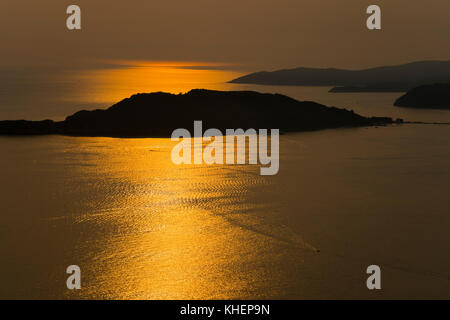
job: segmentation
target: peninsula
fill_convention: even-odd
[[[450,109],[450,83],[445,84],[436,84],[420,86],[409,91],[404,95],[397,99],[394,105],[401,107],[421,108],[434,109]]]
[[[330,86],[337,87],[330,90],[330,92],[404,92],[416,86],[432,83],[441,82],[450,82],[450,61],[421,61],[401,65],[377,67],[368,69],[356,70],[351,70],[331,68],[322,69],[318,68],[301,68],[278,70],[270,72],[265,71],[253,73],[230,81],[230,83],[269,85],[313,86]]]

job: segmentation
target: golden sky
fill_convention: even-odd
[[[450,60],[449,21],[450,4],[449,0],[397,0],[393,1],[365,0],[144,0],[36,0],[2,0],[0,6],[0,66],[91,66],[102,60],[209,61],[243,66],[248,70],[286,68],[301,66],[356,68],[431,59]],[[366,7],[376,3],[382,7],[382,31],[370,31],[365,28]],[[78,4],[82,10],[82,31],[68,31],[65,25],[66,9],[69,4]]]

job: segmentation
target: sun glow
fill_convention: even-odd
[[[88,101],[96,104],[101,103],[113,103],[137,93],[161,91],[177,94],[186,92],[192,89],[201,88],[220,90],[231,90],[231,85],[226,83],[232,79],[243,75],[243,72],[234,70],[232,65],[203,62],[155,61],[113,61],[108,63],[111,67],[98,69],[80,71],[76,76],[82,87],[80,98],[83,102]]]

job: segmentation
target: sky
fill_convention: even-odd
[[[250,70],[270,70],[303,66],[314,67],[336,67],[353,69],[431,59],[450,60],[450,18],[450,0],[383,0],[200,0],[69,0],[2,0],[0,4],[0,67],[22,66],[55,67],[84,67],[97,66],[105,61],[121,60],[194,61],[208,62]],[[366,8],[373,3],[382,8],[382,31],[369,31],[366,27]],[[80,5],[82,12],[82,31],[69,31],[66,27],[66,8],[72,4]]]

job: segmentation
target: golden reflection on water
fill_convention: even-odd
[[[162,298],[315,299],[374,299],[373,292],[366,290],[366,271],[368,265],[378,262],[390,287],[375,298],[448,298],[449,258],[441,252],[448,252],[448,194],[449,185],[448,126],[411,125],[395,127],[347,129],[283,135],[280,139],[280,171],[278,175],[261,177],[257,166],[213,166],[197,165],[175,166],[170,159],[170,151],[175,142],[165,139],[126,139],[70,137],[60,136],[0,138],[3,154],[0,160],[2,174],[1,229],[2,285],[0,297],[21,299],[102,298],[113,299]],[[66,267],[73,264],[81,266],[82,290],[69,291],[66,287]],[[437,204],[430,212],[429,202]],[[410,144],[411,139],[421,144]]]
[[[282,274],[279,263],[280,258],[294,249],[297,256],[313,252],[297,236],[278,223],[272,209],[258,199],[258,195],[271,186],[268,179],[259,175],[259,168],[255,166],[184,165],[176,167],[170,159],[170,151],[175,142],[165,139],[134,139],[80,138],[77,145],[69,152],[77,157],[80,165],[73,169],[75,179],[70,182],[73,186],[79,184],[81,189],[90,191],[86,202],[72,214],[81,235],[73,261],[78,261],[83,273],[83,290],[67,294],[85,298],[130,299],[197,299],[264,298],[269,294],[275,296],[282,286],[281,279],[287,279],[283,274],[290,266],[285,266]],[[272,287],[278,283],[280,288]]]
[[[108,68],[80,71],[74,77],[79,80],[81,87],[77,93],[77,97],[80,102],[90,101],[88,103],[115,103],[136,93],[143,93],[159,91],[168,92],[176,94],[180,93],[184,93],[192,89],[201,88],[220,90],[227,90],[232,88],[227,82],[244,74],[244,72],[233,70],[233,66],[202,62],[175,62],[171,61],[167,62],[161,61],[115,61],[112,66]]]

